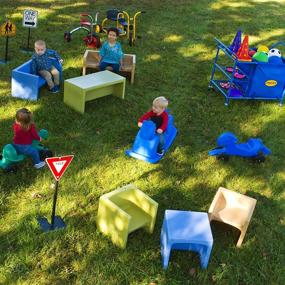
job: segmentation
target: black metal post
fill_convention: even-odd
[[[51,220],[51,229],[54,229],[54,222],[55,216],[56,204],[57,200],[58,186],[59,182],[57,180],[55,183],[55,190],[53,200],[53,206]]]
[[[6,43],[5,56],[5,60],[4,58],[5,64],[7,62],[8,58],[8,42],[9,36],[6,36]]]
[[[28,31],[28,35],[27,46],[27,50],[29,50],[30,34],[31,30],[29,26]]]

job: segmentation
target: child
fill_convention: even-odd
[[[144,121],[149,119],[155,123],[156,127],[156,131],[159,136],[159,143],[158,147],[157,152],[160,156],[164,154],[164,137],[163,133],[164,133],[167,127],[168,123],[168,115],[166,111],[164,110],[166,109],[168,105],[168,101],[165,97],[161,96],[162,97],[158,97],[153,100],[152,110],[146,113],[140,118],[138,122],[138,126],[141,127],[143,122]]]
[[[58,69],[54,66],[53,61],[54,60],[58,60],[61,65],[63,61],[56,51],[50,49],[46,49],[46,43],[42,40],[37,40],[35,43],[35,52],[32,58],[31,73],[34,74],[38,74],[44,78],[47,82],[49,88],[52,93],[56,93],[59,92],[60,88],[60,73]]]
[[[108,37],[108,41],[104,42],[104,43],[100,50],[99,55],[99,67],[101,71],[106,69],[106,68],[115,72],[116,73],[118,73],[123,63],[122,58],[123,60],[123,52],[120,43],[116,42],[117,38],[119,35],[118,29],[114,28],[109,28],[107,32]]]
[[[46,163],[44,161],[40,161],[39,153],[37,149],[32,146],[32,140],[41,140],[38,134],[32,121],[32,114],[27,108],[22,108],[16,112],[16,118],[15,122],[13,126],[14,132],[14,137],[13,144],[18,154],[24,154],[32,157],[34,163],[34,167],[38,169],[43,167]]]

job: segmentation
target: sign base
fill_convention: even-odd
[[[34,53],[35,52],[32,48],[22,47],[20,49],[21,52],[26,53]]]
[[[0,59],[0,64],[5,64],[9,63],[9,61],[1,60]]]
[[[38,222],[40,226],[42,231],[45,232],[51,231],[53,230],[62,229],[66,227],[66,226],[62,218],[58,216],[55,216],[54,219],[54,223],[53,227],[48,221],[47,218],[41,218],[43,217],[38,218]]]

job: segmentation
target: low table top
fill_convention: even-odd
[[[175,240],[181,242],[199,242],[203,243],[204,242],[209,243],[213,242],[212,233],[207,213],[201,212],[184,211],[172,210],[165,210],[165,216],[167,227],[168,235],[171,240]]]
[[[125,78],[119,75],[114,73],[107,70],[98,72],[86,75],[68,79],[66,80],[65,81],[77,86],[81,88],[82,89],[86,89],[93,88],[97,86],[106,86],[111,84],[123,82]]]

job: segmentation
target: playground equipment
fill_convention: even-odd
[[[243,241],[245,235],[253,213],[257,201],[253,198],[247,196],[227,189],[220,186],[212,202],[208,212],[210,222],[214,220],[225,223],[234,227],[240,230],[240,235],[236,246],[240,247]]]
[[[103,19],[102,24],[102,29],[106,34],[108,29],[108,28],[112,26],[115,21],[116,25],[116,29],[117,28],[119,32],[119,36],[124,36],[126,37],[128,41],[130,46],[134,46],[137,38],[136,31],[136,22],[137,16],[143,13],[145,13],[145,11],[139,11],[135,13],[133,17],[129,17],[131,16],[125,11],[121,11],[117,9],[112,9],[107,11],[107,15],[105,19]]]
[[[263,143],[261,139],[257,138],[253,138],[249,139],[246,143],[238,143],[238,139],[232,132],[226,132],[218,137],[217,142],[217,147],[207,153],[212,156],[217,156],[217,159],[225,160],[225,161],[229,160],[229,156],[239,156],[243,157],[250,158],[255,162],[261,163],[265,161],[265,156],[271,154],[271,151]]]
[[[129,77],[132,85],[134,82],[135,69],[136,61],[136,55],[134,54],[124,54],[123,59],[123,64],[119,73],[121,75]],[[99,55],[99,51],[95,50],[86,50],[84,54],[83,61],[83,68],[82,75],[86,75],[86,72],[87,68],[91,68],[97,70],[95,71],[99,71],[99,62],[100,64]]]
[[[153,232],[157,214],[158,204],[143,192],[131,184],[115,190],[100,197],[97,220],[97,226],[100,231],[111,237],[113,243],[122,248],[125,248],[127,243],[128,235],[138,229],[143,228],[149,233]]]
[[[3,147],[2,155],[0,155],[0,168],[1,168],[7,172],[10,172],[15,171],[15,166],[26,158],[26,155],[18,154],[16,150],[13,145],[14,144],[8,144]],[[51,157],[52,157],[52,153],[49,149],[45,148],[43,144],[42,145],[40,141],[34,140],[32,144],[34,148],[36,148],[39,152],[41,162],[42,161],[46,159],[44,158]],[[48,131],[43,129],[38,132],[38,134],[42,139],[46,140],[48,137]]]
[[[12,77],[11,82],[12,88],[12,96],[15,97],[28,100],[37,100],[38,98],[40,88],[46,84],[46,80],[39,75],[31,74],[31,66],[32,60],[30,60],[12,70]],[[60,77],[62,80],[62,66],[60,62],[56,59],[52,59],[53,64],[60,73]]]
[[[225,105],[228,106],[230,100],[247,100],[251,99],[258,100],[278,100],[281,107],[285,94],[285,59],[279,56],[279,61],[273,60],[267,62],[250,61],[248,42],[248,37],[246,36],[242,44],[239,47],[240,41],[240,36],[238,32],[236,37],[230,47],[228,47],[219,40],[215,38],[217,46],[217,51],[213,66],[209,87],[211,89],[215,88],[218,91],[226,98]],[[243,78],[237,78],[234,76],[237,72],[227,73],[227,67],[218,62],[220,51],[222,51],[227,58],[233,61],[232,68],[235,72],[237,69],[240,74],[244,75]],[[270,48],[272,49],[279,45],[285,45],[283,42],[277,42]],[[255,57],[261,58],[257,54]]]
[[[81,16],[80,21],[80,26],[73,29],[73,30],[64,33],[64,37],[65,41],[70,42],[71,40],[71,35],[76,32],[82,30],[86,31],[87,32],[87,36],[83,38],[83,40],[88,48],[100,48],[101,44],[100,39],[98,35],[101,31],[101,27],[98,23],[98,17],[99,13],[97,12],[94,19],[91,14],[87,13],[83,13],[79,16]]]
[[[164,148],[165,152],[164,155],[159,155],[157,152],[159,141],[159,137],[156,132],[156,127],[154,123],[150,120],[144,121],[142,126],[139,131],[135,139],[132,149],[126,151],[127,155],[138,159],[152,163],[158,162],[165,154],[173,142],[177,134],[177,130],[174,124],[172,115],[168,114],[169,119],[167,128],[164,133],[164,137],[165,141]]]

